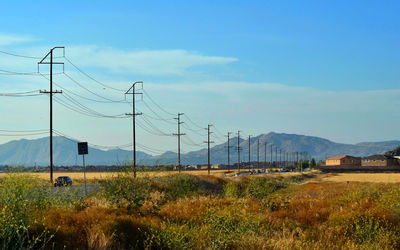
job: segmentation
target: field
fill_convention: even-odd
[[[317,176],[311,181],[330,182],[362,182],[385,183],[400,183],[400,173],[320,173],[316,170],[311,173]],[[89,183],[97,183],[102,180],[106,180],[118,176],[119,172],[87,172],[86,177]],[[137,172],[138,177],[159,177],[179,174],[177,171],[153,171],[149,172]],[[54,178],[65,175],[69,176],[78,183],[82,183],[84,176],[83,172],[54,172]],[[233,171],[225,176],[226,170],[212,170],[211,175],[219,177],[231,176],[237,171]],[[206,175],[208,174],[207,170],[195,170],[193,171],[186,171],[181,173],[192,175]],[[268,175],[276,177],[283,176],[281,177],[300,175],[298,172],[290,172],[286,173],[273,173]],[[49,173],[35,173],[36,176],[43,180],[49,180]],[[0,178],[8,175],[5,173],[0,173]]]
[[[176,174],[176,172],[140,173],[140,178],[134,179],[131,173],[88,173],[89,180],[98,182],[97,191],[84,198],[71,192],[65,192],[50,196],[38,191],[51,188],[43,186],[48,178],[48,173],[33,174],[21,173],[1,174],[0,183],[0,245],[7,249],[33,248],[58,249],[244,249],[400,249],[400,182],[399,174],[355,174],[286,173],[228,178],[220,171],[208,176],[206,171],[194,171],[189,174]],[[83,173],[55,173],[78,179]]]

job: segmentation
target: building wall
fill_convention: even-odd
[[[352,157],[348,156],[350,157],[346,157],[339,160],[337,159],[327,159],[326,162],[326,166],[360,166],[361,164],[361,159],[356,157]]]
[[[382,167],[389,166],[393,166],[398,165],[398,161],[395,159],[389,159],[379,160],[363,159],[362,162],[362,166],[378,166]]]
[[[340,163],[342,164],[340,165],[353,166],[361,166],[361,159],[356,157],[346,157],[342,159],[341,159]]]
[[[340,160],[335,160],[327,159],[326,161],[326,165],[329,166],[340,166]]]
[[[362,166],[379,166],[383,167],[388,166],[386,158],[385,160],[377,160],[367,159],[363,159],[362,162]]]

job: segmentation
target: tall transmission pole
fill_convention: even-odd
[[[249,135],[248,144],[248,154],[249,152],[248,157],[248,167],[250,172],[251,168],[251,159],[250,156],[251,158],[250,153],[251,153],[250,150],[250,143],[251,135]]]
[[[266,173],[267,159],[267,143],[265,143],[264,146],[264,173]]]
[[[298,168],[299,157],[299,153],[297,151],[296,153],[297,157],[296,158],[296,168]]]
[[[277,151],[278,149],[275,145],[275,161],[276,165],[275,163],[276,166],[274,167],[278,167],[278,158],[277,154],[278,156]]]
[[[54,47],[46,54],[40,62],[38,62],[38,72],[39,70],[39,65],[42,64],[49,64],[50,68],[50,91],[40,91],[40,93],[49,94],[50,98],[50,151],[50,160],[49,164],[50,170],[50,182],[53,182],[53,94],[62,93],[62,89],[61,91],[55,90],[57,91],[53,91],[53,65],[56,64],[60,64],[64,65],[64,63],[60,62],[54,62],[53,59],[53,51],[56,49],[63,49],[63,55],[65,55],[65,48],[63,47]],[[49,62],[45,61],[48,56],[50,61]]]
[[[286,164],[285,162],[287,168],[288,166],[289,168],[289,162],[288,158],[289,154],[290,153],[286,152],[286,162],[285,160]]]
[[[172,134],[178,137],[178,165],[179,173],[181,172],[181,168],[180,151],[180,137],[181,135],[185,135],[185,133],[180,133],[180,125],[184,123],[180,121],[180,116],[185,114],[183,113],[178,113],[178,114],[177,118],[173,118],[177,120],[178,132],[177,134]]]
[[[273,146],[271,143],[270,148],[270,168],[272,168],[273,158]]]
[[[238,135],[237,145],[238,157],[238,171],[240,174],[241,169],[240,154],[241,147],[240,146],[240,133],[239,129],[237,133]]]
[[[257,169],[259,169],[259,138],[257,141]]]
[[[227,146],[225,146],[227,149],[228,156],[227,160],[228,164],[228,172],[230,172],[230,148],[232,148],[232,146],[230,146],[230,136],[231,132],[228,132],[227,135]]]
[[[210,134],[213,132],[210,132],[210,127],[213,126],[209,124],[207,128],[206,129],[208,133],[208,140],[204,143],[207,143],[208,147],[208,174],[210,175],[211,166],[210,163],[210,143],[215,143],[212,141],[210,141]]]
[[[136,178],[136,164],[137,166],[136,157],[136,137],[135,128],[136,126],[135,121],[135,117],[138,115],[142,115],[142,113],[136,113],[135,110],[135,96],[138,94],[142,95],[142,93],[139,93],[135,92],[135,85],[139,83],[142,84],[144,83],[141,81],[136,81],[138,82],[134,82],[130,88],[126,91],[125,95],[130,94],[132,95],[132,113],[126,113],[127,116],[132,116],[133,126],[133,139],[132,137],[133,143],[133,164],[134,178]],[[129,91],[133,90],[132,91],[132,92]]]
[[[279,165],[281,168],[282,162],[282,151],[280,148],[279,153],[280,151],[279,156]]]

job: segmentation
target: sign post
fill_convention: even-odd
[[[86,177],[85,160],[84,154],[88,154],[88,143],[86,142],[78,142],[78,154],[81,155],[82,155],[83,159],[84,175],[85,194],[85,197],[87,194]]]

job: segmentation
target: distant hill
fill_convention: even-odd
[[[375,154],[381,154],[392,150],[400,145],[400,141],[372,142],[364,142],[356,144],[345,144],[333,142],[329,140],[318,137],[271,132],[250,138],[251,161],[257,160],[257,140],[260,140],[260,160],[264,161],[264,145],[267,144],[267,160],[270,160],[270,146],[271,144],[287,152],[302,152],[306,151],[313,157],[317,159],[323,159],[328,156],[342,154],[346,154],[356,156],[365,156]],[[49,139],[46,137],[33,140],[22,139],[13,141],[0,145],[0,165],[21,166],[47,166],[49,161]],[[132,160],[132,151],[122,150],[120,149],[107,151],[95,148],[89,148],[89,155],[85,158],[88,165],[121,165],[128,160]],[[82,160],[80,156],[77,156],[77,142],[61,137],[54,137],[54,165],[81,165]],[[158,164],[176,164],[177,160],[177,153],[169,151],[157,156],[154,156],[138,151],[137,158],[139,163],[151,165]],[[207,149],[203,149],[180,155],[182,164],[203,164],[207,163]],[[211,148],[211,162],[227,164],[227,143],[223,143],[215,146]],[[248,140],[240,139],[240,146],[242,147],[241,156],[241,161],[248,161]],[[231,150],[231,163],[237,162],[237,151],[234,146]],[[230,140],[230,145],[237,146],[237,137]]]

